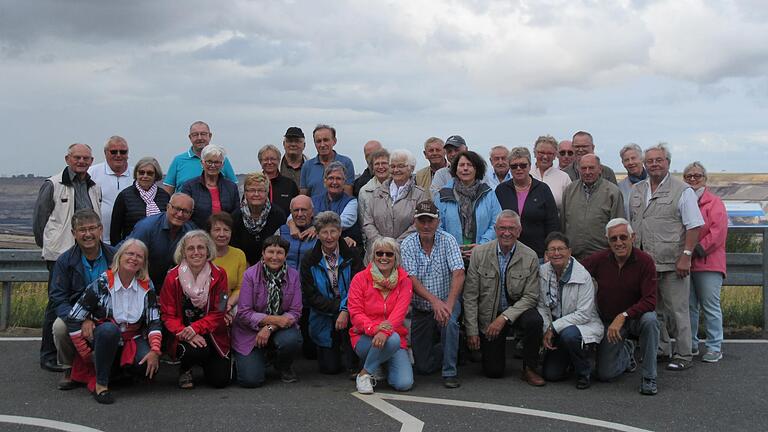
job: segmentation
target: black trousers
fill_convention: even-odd
[[[180,361],[180,371],[184,372],[189,370],[196,365],[202,366],[204,373],[206,383],[211,386],[217,388],[221,388],[225,387],[229,384],[231,376],[231,362],[229,358],[222,357],[214,346],[210,336],[205,335],[207,346],[200,348],[194,347],[185,342],[180,342],[177,346],[177,357]]]
[[[333,329],[331,332],[332,344],[331,348],[325,347],[317,346],[317,358],[320,372],[324,374],[336,374],[345,370],[351,371],[357,369],[359,362],[358,357],[352,348],[348,330],[346,328],[342,330],[337,330]]]
[[[50,291],[52,287],[52,279],[54,266],[56,261],[46,261],[46,265],[49,272],[48,287],[48,292],[49,298],[46,307],[43,320],[42,329],[42,338],[40,350],[40,360],[41,364],[49,360],[55,363],[57,360],[57,352],[53,337],[52,328],[53,324],[57,317],[55,310],[51,301],[50,300]]]
[[[493,340],[486,339],[484,335],[480,334],[480,345],[482,356],[482,371],[488,378],[499,378],[504,376],[506,362],[506,338],[511,330],[520,330],[523,334],[523,355],[524,367],[537,368],[539,361],[539,352],[541,347],[543,334],[543,321],[536,308],[530,308],[521,314],[514,323],[505,325],[498,337]]]

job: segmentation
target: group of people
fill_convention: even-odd
[[[619,154],[628,176],[618,184],[614,172],[595,155],[592,135],[581,130],[568,142],[541,135],[532,148],[493,146],[487,162],[458,135],[426,139],[423,153],[429,165],[416,172],[416,158],[409,150],[388,150],[373,139],[363,146],[367,167],[357,177],[351,159],[336,152],[336,129],[320,124],[311,132],[318,155],[306,158],[304,131],[290,126],[283,139],[284,154],[272,144],[257,151],[262,171],[246,175],[241,190],[224,147],[211,143],[212,131],[200,120],[189,127],[190,148],[174,158],[164,176],[158,160],[146,156],[130,168],[127,140],[113,135],[104,146],[105,162],[93,165],[92,148],[82,143],[69,146],[63,172],[46,180],[40,189],[33,222],[34,235],[51,272],[40,357],[41,367],[64,373],[57,387],[66,391],[85,383],[99,404],[115,402],[108,383],[121,373],[130,372],[153,378],[162,362],[178,366],[178,387],[194,388],[193,368],[201,365],[206,384],[223,388],[234,378],[243,387],[263,386],[270,367],[288,384],[298,380],[292,364],[299,355],[316,360],[321,374],[348,373],[360,393],[370,394],[379,380],[402,392],[411,389],[415,374],[440,373],[446,388],[459,388],[459,358],[480,361],[483,373],[492,379],[505,376],[509,339],[522,359],[521,379],[534,387],[575,376],[577,389],[589,388],[593,378],[609,382],[641,365],[640,394],[656,395],[657,360],[673,371],[689,369],[699,352],[699,314],[703,312],[707,341],[703,362],[721,360],[722,324],[719,295],[725,272],[726,213],[722,201],[706,188],[707,172],[698,161],[686,166],[682,181],[669,173],[671,153],[663,143],[644,149],[629,143]]]

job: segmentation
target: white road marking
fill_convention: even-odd
[[[493,404],[467,401],[443,399],[384,393],[376,393],[372,395],[361,395],[355,392],[353,395],[402,423],[401,432],[420,432],[424,424],[420,420],[392,405],[384,401],[384,399],[402,401],[488,410],[516,414],[525,415],[580,424],[626,432],[650,432],[649,430],[607,421],[554,412]]]
[[[389,403],[385,402],[379,394],[369,395],[362,395],[354,391],[353,395],[364,402],[372,406],[385,414],[402,423],[400,432],[421,432],[425,423],[415,417]]]
[[[41,337],[0,337],[0,341],[21,341],[25,342],[30,341],[41,341]]]
[[[92,428],[71,423],[61,422],[53,420],[39,418],[5,415],[0,415],[0,423],[9,423],[43,427],[68,432],[103,432],[99,430]]]

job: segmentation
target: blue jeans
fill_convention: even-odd
[[[120,342],[122,338],[120,328],[112,322],[106,322],[97,326],[94,331],[93,356],[93,360],[96,373],[96,381],[99,385],[108,386],[112,368],[118,358],[118,354],[121,350]],[[136,353],[134,358],[133,367],[137,369],[136,373],[145,370],[146,364],[139,367],[138,364],[150,350],[148,343],[142,336],[135,339],[136,345]]]
[[[691,272],[691,286],[689,302],[689,307],[693,347],[698,348],[699,341],[698,336],[699,311],[703,309],[705,330],[707,337],[706,345],[707,351],[720,352],[723,339],[722,313],[720,299],[720,294],[724,276],[719,272],[703,271]]]
[[[582,341],[582,336],[579,329],[574,324],[563,329],[558,335],[553,338],[553,345],[558,349],[554,350],[547,350],[544,356],[542,372],[545,380],[550,381],[558,381],[567,378],[568,365],[573,364],[577,376],[589,378],[591,371],[588,352],[585,348]]]
[[[275,354],[274,365],[277,370],[284,370],[291,367],[294,359],[301,350],[302,342],[300,331],[294,327],[277,330],[270,338],[267,346],[260,348],[254,347],[252,351],[247,355],[243,355],[233,350],[237,368],[237,375],[238,383],[244,387],[252,388],[262,386],[265,380],[266,368],[266,354],[268,350],[274,350]]]
[[[413,373],[408,354],[406,350],[400,347],[401,340],[399,333],[393,333],[387,339],[383,347],[379,348],[372,348],[372,338],[366,335],[361,336],[355,347],[355,351],[360,358],[364,363],[364,369],[371,373],[373,373],[379,369],[382,364],[387,364],[388,370],[387,381],[396,391],[409,391],[413,384]]]
[[[411,345],[414,358],[414,368],[418,374],[428,375],[440,369],[442,364],[442,377],[457,377],[457,364],[459,340],[459,325],[458,318],[461,312],[461,303],[457,300],[448,323],[445,327],[441,327],[434,318],[434,311],[426,311],[412,310],[411,333]],[[439,343],[435,342],[438,331],[439,333]]]
[[[623,374],[630,362],[630,354],[625,347],[624,339],[630,336],[639,337],[639,342],[641,349],[643,361],[641,367],[641,373],[644,378],[657,378],[657,367],[656,356],[659,340],[660,329],[655,310],[645,313],[638,319],[627,319],[621,331],[622,341],[615,343],[608,342],[607,331],[611,322],[604,322],[605,333],[598,347],[598,353],[597,376],[600,381],[609,381]]]

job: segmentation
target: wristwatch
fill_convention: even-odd
[[[683,254],[690,257],[692,256],[692,251],[688,250],[683,250]]]
[[[271,325],[267,325],[266,328],[271,332],[275,331],[274,330],[274,326],[270,324]]]
[[[625,311],[620,314],[626,318],[628,318],[628,313]]]

